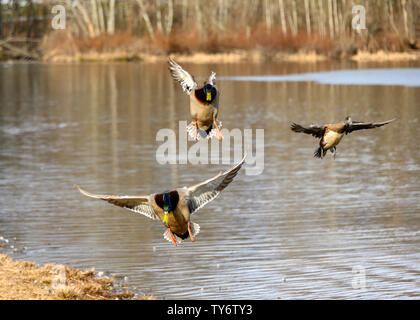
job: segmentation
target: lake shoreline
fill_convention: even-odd
[[[420,61],[420,52],[386,52],[382,50],[373,53],[362,51],[350,56],[345,56],[337,58],[330,57],[324,54],[320,54],[313,51],[299,51],[295,53],[286,53],[281,51],[273,53],[268,53],[254,50],[252,51],[237,50],[228,52],[218,53],[197,52],[190,54],[162,54],[140,53],[131,54],[124,51],[103,53],[95,52],[79,53],[75,55],[52,55],[46,56],[41,60],[48,63],[83,62],[121,62],[138,61],[148,63],[157,63],[166,62],[169,56],[176,58],[179,63],[193,63],[197,64],[214,63],[252,63],[275,62],[316,63],[321,61],[336,60],[346,60],[358,62],[363,62],[378,61],[382,62],[393,61]]]
[[[3,300],[150,300],[155,298],[148,296],[138,297],[132,293],[125,287],[118,286],[114,278],[96,274],[94,268],[88,270],[82,270],[64,265],[60,264],[48,264],[40,266],[30,261],[24,261],[12,259],[6,254],[0,252],[0,299]]]
[[[335,53],[319,53],[314,50],[299,50],[295,52],[291,52],[279,50],[266,50],[262,49],[248,50],[244,50],[240,49],[213,53],[204,51],[196,51],[189,53],[173,53],[141,51],[136,50],[114,49],[116,50],[98,51],[95,50],[83,51],[78,50],[70,52],[55,50],[48,51],[40,56],[36,59],[25,57],[11,58],[0,54],[0,62],[15,61],[34,61],[46,63],[72,63],[95,62],[128,62],[135,61],[147,63],[157,63],[166,62],[169,56],[181,63],[206,64],[211,63],[265,63],[269,62],[280,63],[288,62],[301,63],[313,63],[329,61],[351,61],[359,63],[372,62],[395,62],[420,61],[420,51],[416,50],[401,52],[397,52],[381,50],[370,52],[361,50],[351,53],[347,52]]]

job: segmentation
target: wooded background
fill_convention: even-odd
[[[74,37],[80,39],[110,36],[121,34],[144,38],[157,43],[165,43],[165,50],[174,51],[186,51],[191,45],[192,49],[219,50],[237,48],[274,47],[283,38],[282,47],[287,46],[287,41],[292,47],[296,42],[327,41],[338,42],[355,38],[362,39],[362,46],[372,49],[400,50],[405,46],[409,48],[416,48],[416,40],[420,35],[420,1],[410,0],[224,0],[64,0],[60,1],[36,0],[0,0],[0,39],[23,39],[35,41],[52,32],[51,21],[53,17],[52,8],[56,5],[63,5],[66,9],[66,31]],[[366,29],[359,34],[352,27],[352,8],[356,5],[363,5],[366,10]]]

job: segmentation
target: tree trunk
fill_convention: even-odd
[[[97,5],[96,0],[91,0],[91,10],[92,14],[91,15],[93,19],[92,20],[93,24],[94,32],[96,36],[100,33],[99,28],[99,19]]]
[[[329,25],[330,37],[333,38],[334,38],[334,28],[333,15],[332,0],[328,0],[328,7],[329,21]]]
[[[48,5],[47,0],[43,0],[42,3],[42,8],[43,22],[42,26],[44,35],[46,33],[47,33],[48,28],[48,24],[49,20],[48,19],[49,9]],[[0,24],[1,26],[1,22]]]
[[[2,24],[2,13],[3,5],[1,0],[0,1],[0,38],[1,40],[3,38],[2,33],[3,35]]]
[[[196,27],[198,31],[199,34],[201,34],[202,26],[202,18],[200,9],[199,2],[198,0],[195,0],[195,7],[196,23]]]
[[[108,19],[107,24],[107,30],[108,34],[114,34],[115,30],[115,0],[110,0],[109,7]]]
[[[271,10],[269,0],[264,0],[264,5],[265,19],[265,23],[266,27],[269,32],[271,31],[272,24],[271,15]]]
[[[399,31],[396,26],[395,24],[394,17],[393,4],[391,0],[388,4],[389,8],[389,18],[391,27],[396,34],[399,35]]]
[[[335,34],[338,36],[340,32],[340,28],[338,16],[337,1],[338,0],[333,0],[333,11],[335,27]]]
[[[182,18],[181,27],[184,28],[185,28],[187,21],[186,22],[187,18],[188,2],[188,0],[183,0],[182,7]]]
[[[168,0],[168,9],[166,25],[166,34],[170,34],[172,30],[173,20],[173,0]]]
[[[311,34],[311,28],[310,13],[309,0],[305,0],[304,2],[305,6],[305,15],[306,21],[307,33],[310,34]]]
[[[284,2],[283,0],[279,0],[279,5],[280,17],[282,33],[285,34],[287,33],[286,21],[284,7]]]
[[[84,6],[80,4],[78,0],[75,0],[75,3],[76,7],[80,12],[87,27],[89,36],[94,38],[95,34],[94,28],[91,21]],[[69,6],[72,7],[71,1],[69,0],[68,0]]]
[[[324,0],[318,0],[318,6],[319,4],[318,13],[318,25],[319,31],[322,37],[325,37],[326,35],[325,27],[324,23],[325,19],[324,11],[322,1]]]
[[[345,33],[345,23],[343,18],[343,14],[342,14],[346,7],[346,0],[342,0],[341,6],[341,10],[338,11],[339,30],[340,35]]]
[[[18,0],[13,0],[12,5],[13,11],[13,15],[12,13],[13,19],[17,22],[12,24],[11,31],[10,33],[13,37],[16,33],[17,35],[20,31],[19,22],[20,16],[20,12]]]
[[[138,3],[141,11],[142,12],[142,16],[145,22],[146,26],[146,28],[151,38],[154,39],[154,32],[153,27],[151,23],[148,15],[144,6],[143,0],[137,0]]]
[[[104,33],[106,30],[105,21],[105,17],[103,8],[103,4],[101,0],[96,0],[98,1],[97,6],[98,10],[99,22],[99,27],[100,33]]]
[[[160,0],[156,0],[156,23],[157,29],[161,35],[162,33],[163,35],[163,28],[162,21]]]
[[[406,39],[409,39],[409,31],[408,22],[407,5],[407,1],[405,0],[401,0],[401,4],[403,17],[404,28],[405,36]]]
[[[224,30],[224,0],[219,0],[218,3],[218,26],[217,26],[219,30]]]
[[[34,17],[33,2],[32,0],[28,0],[27,3],[27,13],[26,36],[29,39],[36,35],[36,30],[34,23]]]
[[[294,35],[297,35],[298,31],[298,23],[297,14],[296,1],[294,0],[292,0],[292,7],[294,27]]]

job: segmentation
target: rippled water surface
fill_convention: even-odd
[[[1,249],[14,257],[43,263],[65,263],[75,267],[94,269],[118,276],[128,276],[123,284],[136,293],[171,299],[356,299],[420,298],[420,292],[420,129],[420,87],[413,85],[346,85],[334,83],[334,75],[329,76],[328,84],[306,81],[269,81],[272,76],[358,69],[358,77],[364,68],[412,68],[418,71],[419,64],[375,65],[360,66],[349,64],[284,64],[184,65],[200,81],[213,69],[222,80],[217,81],[221,91],[220,118],[225,128],[253,129],[264,129],[264,171],[259,175],[246,175],[244,169],[222,194],[192,217],[202,228],[194,243],[187,241],[177,248],[162,238],[164,227],[159,223],[101,201],[87,198],[78,193],[72,184],[77,184],[94,193],[125,194],[145,194],[200,182],[229,167],[234,162],[202,165],[185,164],[161,165],[156,160],[156,150],[163,142],[155,140],[160,128],[171,128],[178,134],[178,121],[189,120],[187,95],[171,80],[165,64],[116,64],[47,65],[41,64],[0,64],[0,235],[10,241]],[[306,125],[340,121],[348,115],[361,121],[399,119],[383,128],[355,132],[344,137],[337,149],[337,157],[334,161],[330,153],[322,160],[311,157],[318,143],[313,137],[292,132],[289,128],[292,121]],[[233,81],[235,77],[261,76],[268,75],[267,81]]]

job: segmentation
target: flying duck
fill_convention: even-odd
[[[107,201],[107,202],[144,215],[153,220],[160,220],[166,228],[164,238],[176,245],[189,237],[191,241],[195,241],[195,236],[200,232],[200,226],[196,223],[190,221],[190,216],[218,196],[222,190],[226,188],[237,174],[244,162],[246,154],[243,159],[229,170],[220,173],[214,177],[196,185],[189,187],[178,188],[161,193],[157,193],[144,196],[127,196],[105,195],[92,194],[75,185],[81,193],[86,196]]]
[[[395,120],[395,119],[390,120],[382,122],[365,122],[353,121],[349,116],[343,121],[338,123],[332,124],[326,124],[321,126],[317,125],[311,125],[308,127],[304,127],[296,123],[292,123],[291,128],[294,132],[301,132],[312,135],[317,138],[320,138],[319,148],[314,152],[314,157],[323,158],[329,149],[333,154],[335,160],[336,153],[336,147],[339,143],[344,135],[352,132],[357,130],[368,129],[376,128],[382,126],[391,122]]]
[[[207,81],[205,81],[203,86],[199,87],[195,81],[193,76],[185,70],[170,57],[168,61],[170,72],[174,80],[178,81],[183,89],[190,97],[190,113],[193,121],[186,127],[189,134],[194,140],[198,140],[202,138],[211,138],[215,135],[220,141],[223,137],[220,131],[221,126],[221,122],[217,120],[220,93],[215,83],[216,73],[212,71]]]

